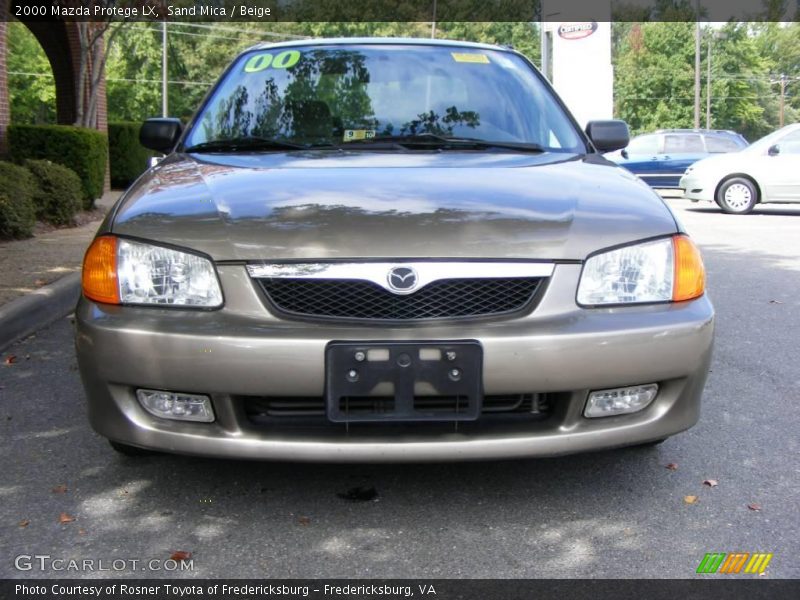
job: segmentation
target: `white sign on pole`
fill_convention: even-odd
[[[592,5],[591,16],[598,20],[579,22],[558,22],[558,13],[567,5],[577,2],[585,6],[585,0],[543,0],[543,11],[552,21],[545,24],[552,40],[552,82],[556,90],[581,125],[585,126],[588,121],[613,118],[613,67],[611,61],[611,0],[596,0]]]

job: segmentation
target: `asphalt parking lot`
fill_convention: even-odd
[[[699,425],[656,448],[624,450],[543,460],[433,465],[329,465],[237,462],[162,455],[135,460],[120,458],[87,425],[68,318],[3,352],[17,357],[13,364],[0,364],[0,418],[3,471],[0,487],[0,577],[178,576],[183,577],[692,577],[705,552],[774,552],[767,578],[800,578],[800,445],[800,207],[765,207],[748,216],[725,216],[713,207],[671,198],[670,205],[702,247],[709,274],[710,292],[718,313],[716,350]],[[112,572],[21,571],[14,567],[17,555],[45,554],[58,559],[167,559],[176,551],[192,552],[193,571],[180,573],[134,569]],[[377,495],[361,502],[339,497],[356,487],[374,489]]]

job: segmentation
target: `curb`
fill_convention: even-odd
[[[0,307],[0,351],[4,349],[16,341],[46,326],[74,310],[80,295],[80,273],[73,273],[63,277],[52,283],[24,296],[15,299]]]

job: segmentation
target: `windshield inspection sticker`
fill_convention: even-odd
[[[360,141],[358,140],[373,139],[375,136],[375,130],[359,129],[353,130],[345,130],[343,137],[343,142]]]
[[[489,64],[490,62],[488,56],[484,54],[474,53],[458,53],[454,52],[450,54],[456,62],[466,63],[483,64]]]

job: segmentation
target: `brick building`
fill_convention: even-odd
[[[76,103],[79,74],[80,48],[78,28],[75,23],[59,21],[23,21],[39,42],[47,57],[53,71],[56,93],[56,111],[58,124],[73,125],[76,120]],[[9,0],[0,0],[0,157],[8,153],[6,131],[10,121],[9,96],[7,73],[7,23],[9,19]],[[98,92],[96,129],[107,131],[107,117],[105,79],[102,78]],[[84,97],[84,106],[88,106],[88,92]]]

